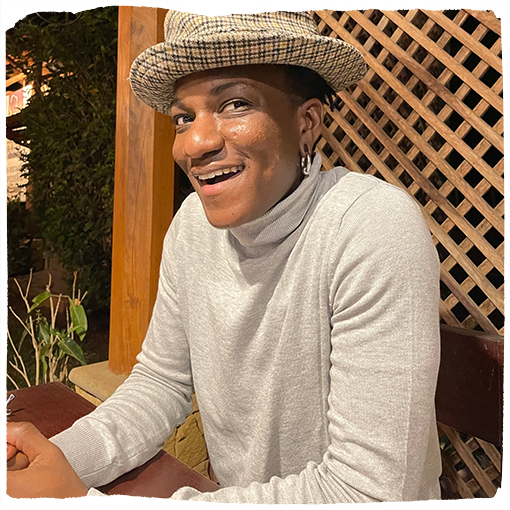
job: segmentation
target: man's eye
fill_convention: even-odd
[[[246,109],[249,105],[249,102],[245,100],[238,99],[227,102],[221,109],[221,111],[225,111],[229,112],[242,110]]]
[[[187,124],[192,122],[193,121],[193,117],[189,115],[179,115],[174,117],[173,121],[176,126]]]

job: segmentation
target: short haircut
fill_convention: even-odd
[[[309,99],[314,98],[318,99],[332,110],[340,110],[341,104],[341,100],[331,86],[327,83],[323,77],[311,69],[304,67],[292,65],[282,65],[285,71],[287,82],[292,94],[298,97],[301,102],[305,102]]]

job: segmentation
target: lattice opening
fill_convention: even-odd
[[[469,297],[479,306],[487,300],[487,296],[481,290],[478,286],[476,286],[468,292]]]
[[[451,193],[447,196],[447,198],[453,206],[457,207],[461,204],[465,197],[462,194],[458,189],[453,189]]]
[[[419,117],[412,127],[421,135],[422,134],[425,132],[428,126],[426,122],[420,117]]]
[[[432,217],[436,220],[439,225],[442,225],[448,218],[448,216],[443,212],[441,208],[437,207],[432,214]],[[439,244],[435,246],[438,248]]]
[[[414,196],[419,203],[423,206],[427,205],[427,204],[430,200],[428,196],[424,191],[420,189],[414,195]]]
[[[472,261],[476,265],[478,266],[484,262],[485,258],[481,251],[475,246],[473,246],[466,254]]]
[[[438,96],[437,96],[429,103],[428,108],[436,115],[438,115],[445,106],[446,105],[445,101]]]
[[[370,146],[374,152],[378,155],[384,150],[384,146],[380,143],[378,139],[374,138],[375,139],[371,142]]]
[[[407,50],[407,48],[412,44],[413,40],[408,34],[404,33],[403,33],[398,40],[397,43],[403,50]]]
[[[474,31],[479,25],[480,24],[478,20],[476,20],[473,16],[469,15],[468,16],[465,22],[461,24],[461,28],[467,32],[467,33],[472,34]]]
[[[490,187],[489,189],[482,197],[490,206],[494,208],[498,205],[503,201],[503,195],[497,190],[493,187]]]
[[[467,59],[462,63],[465,68],[469,71],[472,72],[481,61],[481,58],[477,55],[475,53],[471,53]]]
[[[490,148],[483,156],[484,161],[490,165],[490,166],[495,167],[498,162],[502,159],[503,159],[503,153],[494,147],[490,147]]]
[[[460,229],[456,226],[455,225],[448,233],[448,234],[454,241],[457,245],[460,245],[466,238],[466,237]]]
[[[404,170],[400,175],[399,178],[400,180],[406,187],[407,188],[414,182],[411,176]]]
[[[393,35],[397,28],[397,25],[390,21],[384,25],[383,30],[382,30],[384,34],[390,37]]]
[[[490,127],[494,127],[497,122],[502,118],[502,114],[497,111],[494,107],[490,106],[489,107],[486,111],[481,117]]]
[[[469,313],[462,303],[458,302],[452,309],[452,311],[461,323],[462,322],[469,316]]]
[[[498,289],[502,286],[504,282],[504,278],[502,274],[494,268],[486,274],[486,277],[496,289]]]
[[[464,176],[464,180],[467,182],[474,188],[480,183],[483,179],[482,175],[476,170],[472,168],[468,174]]]
[[[412,18],[411,23],[417,27],[419,29],[420,29],[424,26],[427,21],[427,17],[423,12],[419,11],[418,11],[414,17]]]
[[[488,317],[489,319],[497,328],[502,329],[504,325],[504,317],[502,313],[497,309],[495,309]]]
[[[490,228],[490,229],[484,236],[494,248],[498,247],[503,243],[504,239],[502,235],[493,227]]]

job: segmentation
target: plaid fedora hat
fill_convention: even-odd
[[[130,80],[132,89],[138,97],[155,110],[168,114],[174,94],[174,84],[177,79],[196,72],[216,68],[240,65],[265,64],[283,64],[307,67],[319,73],[335,91],[340,91],[361,79],[367,71],[366,63],[357,49],[341,40],[319,35],[316,23],[308,12],[278,12],[254,14],[237,14],[217,16],[206,16],[170,10],[165,17],[165,41],[147,49],[136,58],[131,67]]]

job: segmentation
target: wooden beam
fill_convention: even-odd
[[[11,77],[6,80],[6,88],[10,87],[11,85],[20,81],[22,81],[27,77],[22,72]],[[6,92],[9,93],[9,91]]]
[[[174,132],[170,117],[157,113],[134,96],[127,79],[132,61],[145,49],[164,40],[163,25],[166,9],[125,6],[119,8],[116,150],[113,235],[111,311],[109,357],[109,369],[116,374],[128,374],[135,363],[148,327],[157,291],[159,267],[164,236],[172,219],[174,198],[174,163],[171,152]]]

